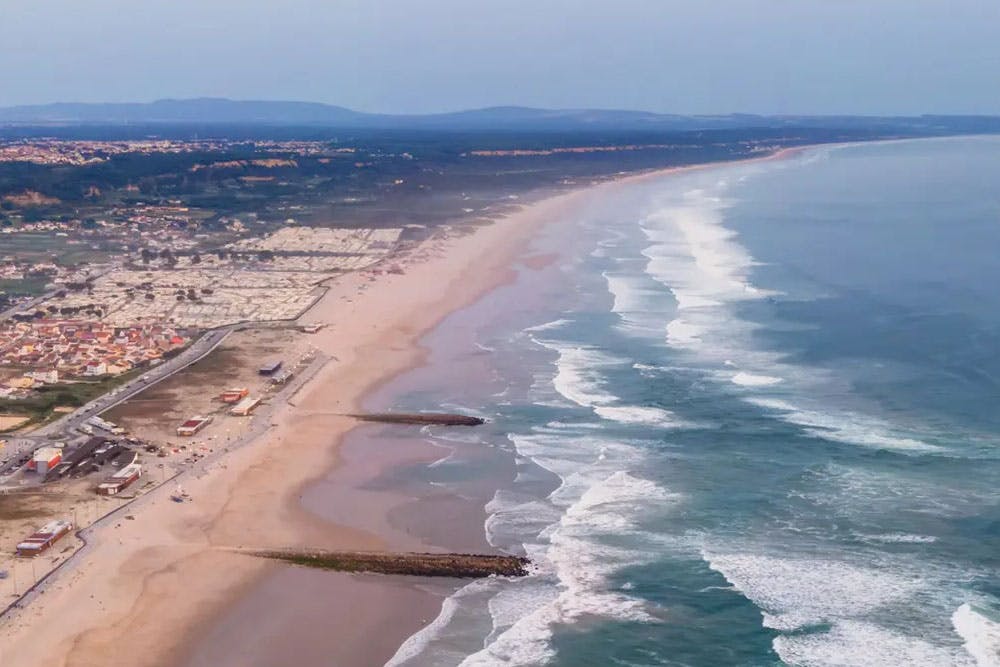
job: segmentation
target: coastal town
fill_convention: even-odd
[[[114,141],[104,140],[66,140],[39,138],[6,141],[0,145],[0,162],[25,163],[53,166],[83,166],[108,162],[118,156],[136,154],[141,155],[164,154],[201,154],[225,151],[245,146],[247,142],[227,139],[178,141],[165,139],[161,140],[150,139]],[[256,149],[266,153],[313,155],[324,155],[332,149],[321,142],[255,139],[254,144]],[[341,153],[353,153],[354,149],[350,147],[341,147],[334,150]]]
[[[368,269],[385,260],[399,247],[402,228],[315,228],[295,226],[283,228],[264,236],[229,243],[213,253],[180,255],[168,253],[109,256],[103,269],[92,274],[54,270],[48,265],[22,266],[12,261],[6,275],[11,279],[23,276],[25,270],[45,276],[48,292],[9,308],[0,324],[0,398],[9,400],[1,409],[16,413],[16,399],[27,398],[39,387],[72,380],[113,377],[156,364],[187,345],[202,332],[227,326],[294,321],[324,292],[323,283],[344,272]]]
[[[72,535],[184,473],[234,448],[268,426],[258,413],[271,411],[325,362],[307,342],[322,326],[297,322],[339,276],[360,271],[371,277],[402,271],[396,262],[408,231],[402,227],[304,226],[287,217],[268,225],[258,224],[254,214],[217,216],[179,201],[111,203],[88,217],[36,213],[62,204],[54,198],[27,190],[2,197],[0,232],[6,252],[0,259],[0,488],[18,518],[0,521],[0,591],[16,597],[64,563],[81,545]],[[0,146],[0,162],[17,161],[49,166],[89,166],[126,154],[200,153],[220,149],[217,142],[35,142]],[[286,158],[258,158],[250,160],[196,162],[189,173],[250,168],[269,170],[289,167]],[[317,154],[314,145],[302,142],[264,142],[255,150]],[[220,355],[245,354],[245,361],[227,365],[226,375],[198,375]],[[17,561],[33,560],[28,583]],[[180,488],[169,496],[181,504],[189,499]],[[165,399],[164,407],[148,414],[147,405]],[[127,184],[122,193],[139,192]],[[263,364],[256,354],[272,357]]]
[[[0,667],[1000,667],[1000,290],[1000,0],[698,2],[694,0],[249,2],[28,0],[0,7]]]
[[[265,416],[328,360],[309,341],[323,326],[304,317],[341,278],[352,276],[353,291],[338,297],[345,308],[381,278],[403,276],[408,262],[427,255],[408,255],[423,239],[465,234],[460,223],[483,223],[518,209],[521,186],[497,187],[494,175],[489,190],[468,191],[444,170],[464,171],[470,186],[504,160],[530,160],[617,152],[657,164],[657,153],[679,149],[670,143],[542,150],[450,148],[453,156],[431,166],[395,143],[360,147],[335,140],[144,139],[114,140],[31,138],[0,141],[0,489],[35,508],[17,510],[24,520],[0,524],[0,554],[37,555],[104,515],[89,497],[99,497],[108,511],[227,451],[267,426]],[[772,144],[743,141],[711,149],[755,155]],[[575,183],[567,174],[557,171],[546,177],[556,188]],[[21,177],[25,165],[50,175],[46,181]],[[11,563],[0,558],[0,573]]]
[[[436,558],[422,553],[432,541],[388,527],[386,543],[366,537],[367,525],[346,514],[371,512],[385,526],[395,501],[368,489],[328,488],[331,500],[315,505],[323,520],[350,524],[351,535],[341,543],[311,517],[300,522],[298,490],[325,470],[335,442],[361,422],[425,449],[428,429],[481,427],[490,419],[440,405],[371,411],[360,397],[387,377],[424,359],[421,337],[446,315],[519,271],[547,266],[542,256],[512,264],[529,232],[565,214],[563,194],[575,201],[584,186],[615,186],[629,174],[708,160],[761,159],[785,144],[773,134],[675,140],[608,136],[566,146],[564,137],[521,142],[493,135],[344,137],[292,140],[265,137],[251,139],[149,138],[140,139],[0,138],[0,633],[16,638],[28,617],[68,598],[87,614],[128,599],[127,590],[105,572],[141,572],[142,586],[166,565],[199,591],[247,576],[253,559],[359,572],[442,577],[523,576],[531,571],[523,557],[498,554],[479,537],[480,507],[459,510],[474,528]],[[365,448],[358,479],[367,479],[382,462],[409,456],[392,448]],[[175,631],[169,614],[153,614],[147,629]],[[191,556],[210,562],[204,570],[189,566]],[[361,554],[341,548],[359,548],[389,551]]]
[[[23,375],[6,381],[7,388],[0,388],[0,397],[11,398],[14,390],[29,390],[35,385],[54,385],[67,376],[79,378],[121,375],[141,366],[156,362],[171,351],[184,347],[190,341],[186,334],[173,328],[157,325],[118,327],[102,322],[54,319],[42,319],[24,322],[6,321],[0,323],[0,370],[5,367],[29,369]]]

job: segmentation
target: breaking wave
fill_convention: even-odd
[[[966,650],[943,641],[902,632],[874,620],[875,614],[901,606],[928,604],[920,600],[935,586],[922,577],[893,568],[858,565],[839,560],[771,556],[752,553],[724,553],[704,552],[703,556],[711,567],[761,610],[764,626],[779,632],[772,645],[784,663],[804,667],[891,667],[904,664],[920,667],[977,667],[973,656],[979,651],[985,656],[989,642],[996,639],[978,615],[971,617],[965,606],[957,612],[952,622],[968,631]],[[979,667],[996,664],[979,661]],[[975,646],[969,649],[969,636]]]
[[[808,435],[827,440],[912,454],[940,453],[944,448],[903,433],[887,422],[854,411],[825,406],[820,409],[798,405],[819,388],[836,382],[825,370],[791,365],[778,353],[757,348],[752,337],[758,325],[738,317],[733,308],[736,304],[776,297],[779,293],[758,288],[750,281],[750,273],[758,263],[739,243],[736,234],[724,226],[724,213],[729,204],[710,190],[695,188],[667,202],[642,220],[641,226],[650,244],[642,251],[648,260],[645,273],[672,293],[677,306],[671,318],[663,320],[662,330],[667,346],[692,355],[714,375],[747,393],[742,400],[765,409],[771,416],[803,428]],[[631,303],[622,285],[628,285],[619,281],[614,291],[616,302]],[[780,399],[773,394],[780,389]]]
[[[971,604],[965,603],[956,610],[952,617],[952,623],[956,631],[964,641],[964,649],[975,659],[977,667],[1000,667],[1000,614],[994,609],[990,611]]]
[[[571,345],[555,341],[536,339],[537,343],[557,353],[556,374],[552,381],[552,385],[559,395],[580,407],[589,408],[600,418],[625,424],[637,424],[670,428],[688,427],[688,424],[666,409],[652,406],[642,406],[623,404],[619,397],[609,391],[603,373],[615,367],[627,368],[631,366],[629,362],[613,357],[593,347]]]
[[[663,511],[663,505],[680,503],[680,497],[669,493],[652,482],[622,470],[606,473],[608,468],[621,463],[621,457],[596,457],[592,466],[573,467],[549,452],[540,457],[538,449],[547,449],[551,436],[537,435],[514,438],[519,450],[537,461],[555,463],[565,477],[560,487],[544,502],[559,514],[558,520],[541,528],[534,539],[524,544],[537,569],[531,577],[508,588],[507,595],[520,595],[514,591],[528,587],[533,598],[527,614],[522,595],[514,613],[502,614],[505,596],[499,595],[490,603],[495,628],[485,647],[462,662],[462,666],[494,665],[539,665],[553,656],[551,640],[554,627],[588,617],[649,623],[661,620],[658,611],[645,601],[630,596],[625,589],[609,587],[609,576],[622,568],[655,558],[655,551],[613,546],[605,538],[627,535],[642,543],[641,517],[652,510]],[[498,496],[488,509],[492,512],[488,528],[492,534],[502,527],[515,524],[520,535],[528,524],[538,525],[539,501],[529,500],[520,504]],[[586,448],[592,453],[608,449],[595,441]]]

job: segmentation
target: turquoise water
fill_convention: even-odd
[[[475,447],[498,447],[514,457],[518,475],[491,500],[486,530],[493,545],[530,554],[538,571],[524,580],[476,582],[449,599],[439,619],[401,648],[394,665],[855,665],[1000,666],[1000,180],[1000,139],[965,138],[820,148],[788,160],[719,167],[596,192],[537,242],[539,252],[557,251],[559,259],[543,270],[522,269],[519,280],[455,316],[441,327],[462,342],[446,354],[489,359],[490,379],[471,386],[431,389],[436,400],[492,417],[491,429],[450,442],[451,454],[428,472],[446,485],[476,477],[461,455]]]

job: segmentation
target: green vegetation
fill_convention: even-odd
[[[0,399],[0,413],[9,413],[27,415],[31,419],[20,427],[43,424],[59,416],[55,409],[62,407],[78,408],[139,376],[148,369],[140,368],[117,376],[108,376],[90,381],[84,381],[41,386],[33,390],[31,395],[22,399]]]
[[[27,277],[22,280],[12,280],[0,279],[0,291],[8,294],[34,296],[43,294],[45,291],[45,287],[49,280],[45,277]]]

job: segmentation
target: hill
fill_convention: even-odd
[[[0,108],[0,126],[162,125],[207,124],[333,127],[337,128],[471,131],[498,130],[525,131],[683,131],[758,127],[765,128],[833,128],[897,131],[913,134],[1000,131],[1000,117],[978,116],[927,116],[905,117],[845,116],[768,116],[737,114],[691,116],[624,110],[592,109],[544,109],[510,106],[421,115],[371,114],[329,104],[289,101],[241,101],[218,98],[199,98],[182,100],[166,99],[148,103],[63,103],[6,107]]]

